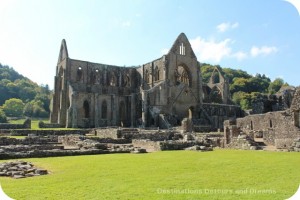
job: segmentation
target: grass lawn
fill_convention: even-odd
[[[44,119],[41,119],[31,118],[31,129],[34,130],[50,130],[49,128],[39,128],[38,124],[41,120],[42,121],[45,123],[49,123],[49,119],[48,118]],[[9,123],[14,124],[23,124],[25,120],[26,119],[19,119],[17,120],[9,120]],[[75,130],[77,128],[51,128],[51,130]]]
[[[100,199],[119,200],[134,199],[140,200],[149,199],[228,199],[261,199],[280,200],[287,199],[295,193],[300,183],[300,153],[252,151],[230,150],[216,150],[212,152],[169,151],[141,154],[114,154],[83,156],[65,157],[24,159],[50,171],[51,175],[22,179],[0,178],[0,182],[4,191],[12,198],[19,200],[48,199],[55,200],[66,199]]]
[[[42,121],[46,123],[49,123],[49,119],[36,119],[32,118],[31,121],[31,129],[40,129],[38,126],[39,121]],[[23,124],[25,120],[26,119],[19,119],[17,120],[9,120],[9,123],[16,124]]]

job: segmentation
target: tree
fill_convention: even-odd
[[[39,101],[34,101],[33,104],[33,116],[36,117],[49,117],[49,113],[43,108],[44,104],[43,106],[43,102],[38,100]]]
[[[28,117],[32,117],[33,115],[33,101],[29,101],[31,102],[27,102],[24,107],[23,112],[24,115]]]
[[[270,94],[274,94],[279,91],[279,90],[284,84],[284,83],[283,79],[279,78],[277,78],[272,82],[270,84],[268,90]]]
[[[11,98],[13,99],[6,100],[3,106],[3,110],[7,116],[14,117],[18,117],[22,116],[24,107],[24,104],[22,100],[21,99]]]
[[[1,107],[0,110],[0,123],[6,123],[7,121],[7,120],[6,116],[3,110],[2,109]]]

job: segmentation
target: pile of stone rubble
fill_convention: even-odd
[[[19,178],[23,178],[37,176],[44,175],[48,174],[48,171],[44,169],[42,169],[35,167],[32,163],[23,161],[10,161],[12,162],[8,162],[0,163],[0,176],[6,176],[18,179]]]

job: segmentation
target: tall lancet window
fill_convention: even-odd
[[[180,53],[180,55],[185,55],[186,54],[185,49],[185,47],[183,43],[181,43],[180,47],[179,45],[180,49],[179,47]]]

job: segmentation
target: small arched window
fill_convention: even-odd
[[[148,84],[150,81],[150,75],[148,70],[146,70],[145,73],[145,80]]]
[[[82,78],[82,69],[83,68],[79,67],[78,67],[76,76],[77,74],[76,79],[78,81],[80,81]]]
[[[158,66],[156,66],[155,69],[154,73],[156,74],[154,74],[155,80],[156,81],[160,80],[160,75],[159,77],[160,69],[159,71]]]

